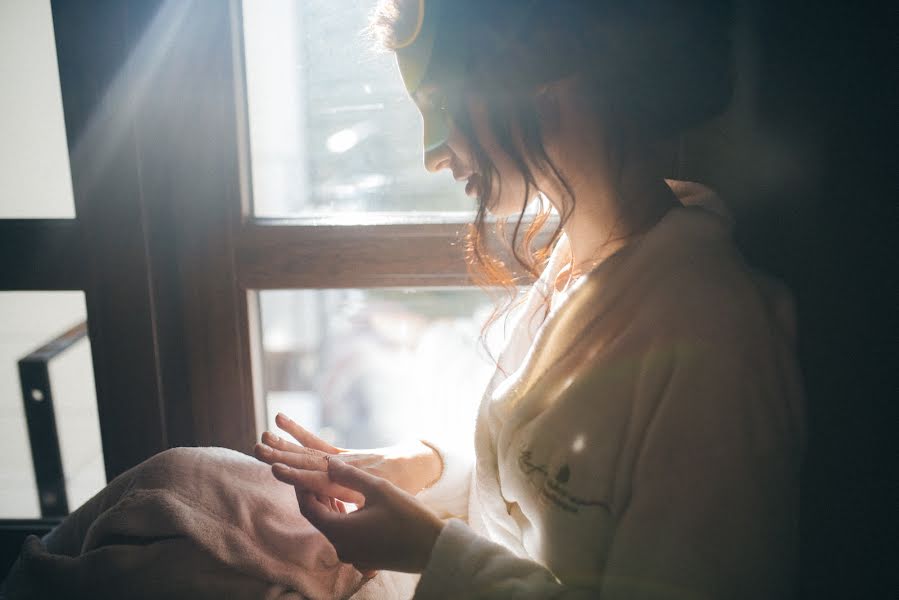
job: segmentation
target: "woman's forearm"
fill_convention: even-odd
[[[390,465],[387,469],[389,473],[389,478],[400,488],[412,494],[416,494],[437,482],[442,475],[443,467],[439,454],[430,446],[422,442],[416,440],[384,449],[386,459]]]

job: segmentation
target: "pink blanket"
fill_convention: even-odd
[[[411,596],[415,579],[385,572],[367,583],[354,567],[340,563],[331,544],[300,515],[293,489],[274,480],[267,466],[246,455],[220,448],[180,448],[164,452],[116,478],[42,541],[30,537],[6,582],[6,598],[144,598],[253,600],[314,598],[391,598]]]

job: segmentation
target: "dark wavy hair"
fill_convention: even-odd
[[[546,152],[545,142],[556,124],[558,112],[550,94],[545,93],[550,83],[574,75],[586,106],[594,106],[613,173],[635,154],[647,151],[656,142],[671,138],[721,112],[730,100],[732,86],[729,25],[731,10],[726,0],[427,0],[444,3],[438,34],[450,38],[463,31],[466,43],[435,45],[434,52],[465,52],[466,63],[463,93],[484,99],[490,130],[524,177],[526,189],[509,241],[502,233],[508,223],[500,222],[498,229],[516,262],[532,277],[537,278],[575,205],[574,191]],[[503,286],[512,294],[517,280],[512,270],[491,251],[497,236],[492,237],[487,217],[497,170],[476,137],[465,102],[454,102],[453,122],[467,138],[482,180],[478,211],[467,236],[467,255],[472,278],[483,286]],[[382,49],[393,50],[415,28],[420,0],[381,0],[371,18],[370,32]],[[535,248],[533,243],[551,215],[545,206],[530,223],[526,223],[526,206],[537,191],[535,170],[555,180],[566,197],[553,199],[560,212],[559,224],[546,242]]]

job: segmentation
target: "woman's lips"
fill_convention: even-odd
[[[480,178],[478,173],[471,171],[467,171],[457,172],[454,168],[452,172],[455,180],[460,182],[463,181],[467,181],[465,188],[465,194],[476,199],[479,192]]]

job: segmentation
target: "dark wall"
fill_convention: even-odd
[[[897,223],[894,128],[896,119],[895,70],[896,9],[885,3],[766,1],[737,3],[737,94],[732,112],[685,141],[684,174],[714,184],[737,213],[739,241],[749,262],[785,280],[795,295],[799,324],[799,351],[807,390],[808,446],[803,471],[801,518],[802,542],[802,598],[895,598],[897,566],[895,516],[895,420],[890,409],[897,399],[895,307],[897,303],[894,228]]]

